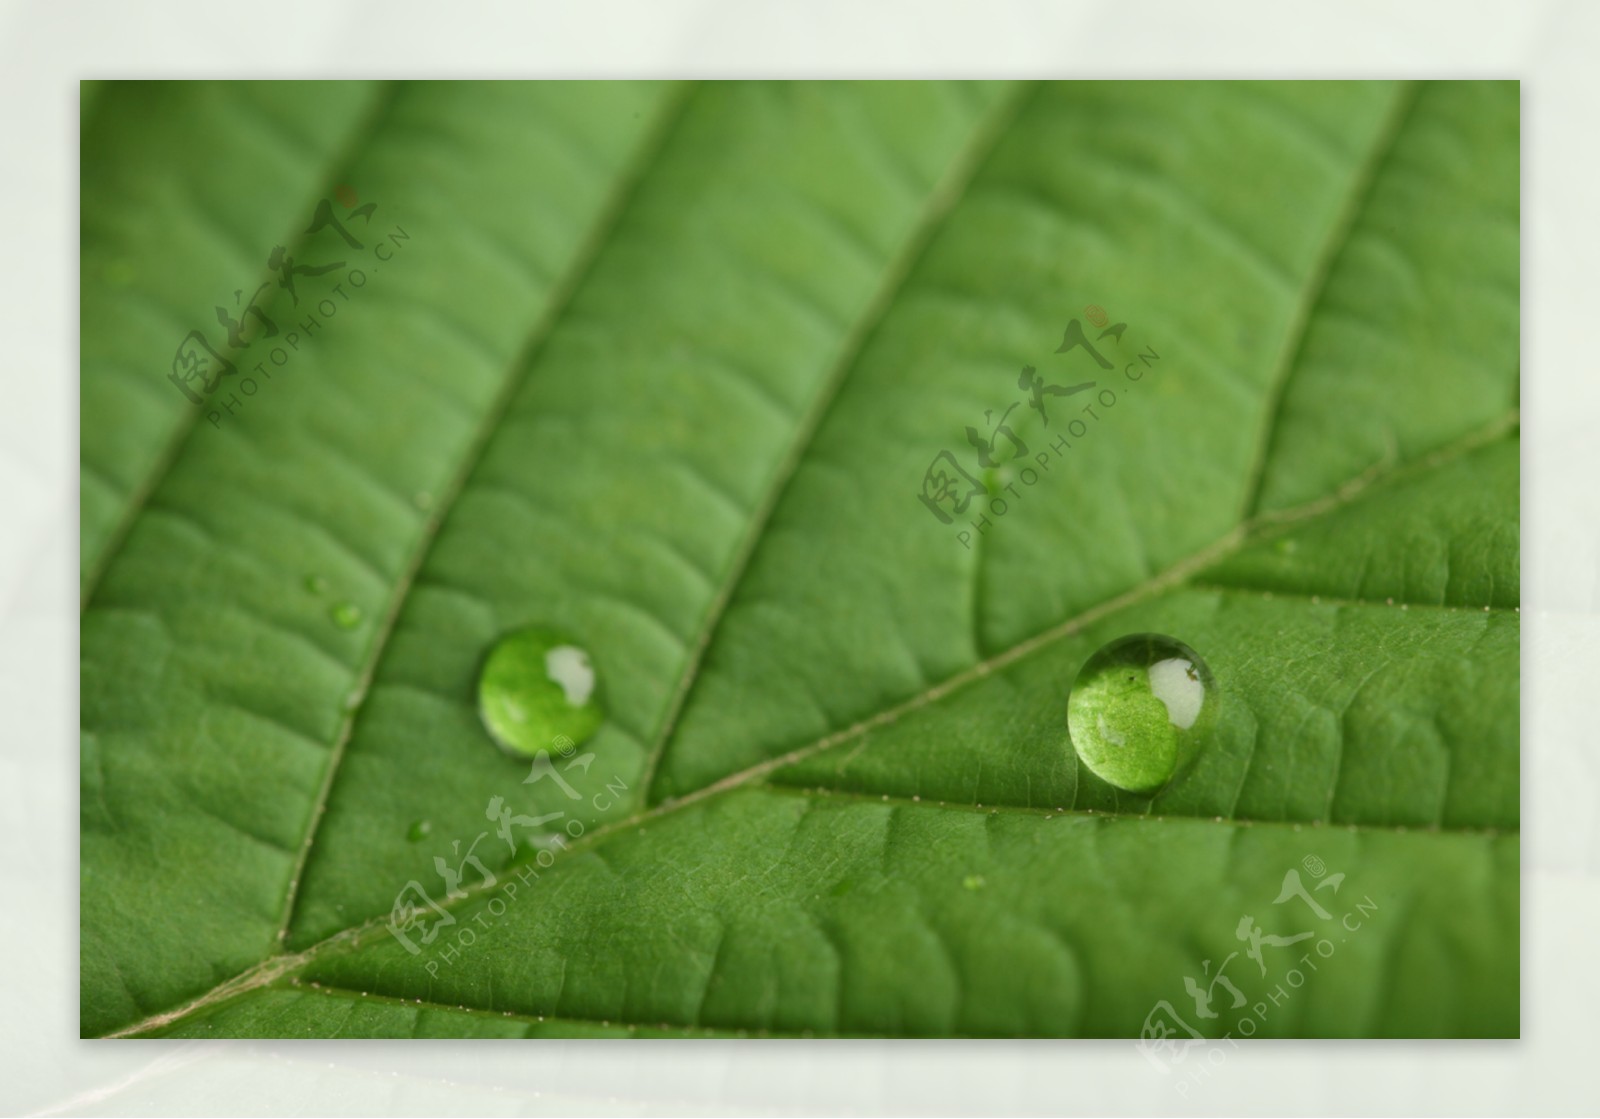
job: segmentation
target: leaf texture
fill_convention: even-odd
[[[83,134],[81,1024],[85,1036],[715,1036],[724,1034],[1137,1037],[1163,1001],[1196,1020],[1187,982],[1224,960],[1245,1009],[1213,982],[1216,1037],[1283,984],[1253,1028],[1264,1036],[1515,1036],[1519,1027],[1518,85],[1504,82],[933,84],[112,83],[86,104]],[[1202,651],[1221,687],[1221,719],[1193,768],[1153,797],[1118,792],[1080,766],[1065,736],[1065,696],[1079,665],[1106,640],[1141,630],[1168,633]],[[568,797],[492,747],[475,710],[477,668],[497,635],[533,623],[575,633],[592,653],[609,714]],[[174,346],[259,285],[272,248],[318,264],[341,247],[311,221],[318,202],[347,190],[375,207],[346,268],[261,294],[274,326],[199,408],[167,381]],[[948,525],[916,499],[930,460],[1002,421],[1016,457],[981,474],[988,491]],[[1126,324],[1111,372],[1055,349],[1089,304]],[[416,953],[387,926],[408,883],[426,884],[448,923]],[[490,798],[518,816],[567,812],[561,845],[502,842]],[[1029,407],[1015,371],[1029,364],[1052,381],[1096,377],[1096,390]],[[447,899],[438,872],[477,840],[478,866]]]

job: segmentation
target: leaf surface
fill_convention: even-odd
[[[752,84],[424,84],[109,86],[85,109],[83,231],[82,1028],[85,1035],[388,1036],[783,1034],[1135,1036],[1162,1001],[1215,1037],[1281,982],[1294,990],[1255,1023],[1264,1036],[1506,1036],[1518,1033],[1518,87],[1513,83]],[[1078,665],[1104,641],[1140,630],[1168,633],[1201,650],[1219,680],[1222,718],[1193,768],[1153,797],[1119,793],[1079,766],[1065,735],[1065,697]],[[590,649],[609,716],[564,790],[493,748],[476,712],[476,671],[497,635],[526,624],[572,632]],[[376,207],[347,268],[262,296],[279,336],[251,341],[238,374],[197,410],[164,377],[179,339],[260,277],[274,245],[319,263],[341,246],[307,227],[318,201],[347,186]],[[916,499],[929,461],[948,448],[990,488],[948,525]],[[1116,363],[1053,350],[1090,303],[1127,328],[1099,343]],[[1247,1001],[1206,1023],[1185,988],[1219,960]],[[391,910],[412,883],[440,904],[428,944],[390,935]],[[1016,370],[1097,386],[1030,408]],[[1004,422],[994,469],[976,467],[966,434]],[[565,813],[539,840],[499,824],[493,799],[513,818]]]

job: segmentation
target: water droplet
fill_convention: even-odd
[[[306,575],[305,582],[306,589],[312,593],[320,595],[324,593],[328,590],[329,586],[328,580],[323,576],[314,574]]]
[[[597,696],[596,675],[587,651],[570,637],[538,626],[512,631],[497,642],[485,660],[478,682],[479,713],[493,739],[506,751],[526,757],[542,750],[569,748],[592,737],[605,717]]]
[[[426,491],[419,491],[414,494],[414,503],[417,509],[424,512],[431,510],[433,506],[433,495]]]
[[[415,821],[410,825],[407,834],[408,841],[418,842],[430,835],[432,828],[431,821],[423,819]]]
[[[353,603],[344,602],[333,606],[330,611],[330,617],[339,628],[347,630],[354,629],[362,619],[362,610]]]
[[[964,888],[971,891],[975,891],[984,888],[986,882],[983,876],[974,874],[966,876],[963,881]]]
[[[1295,540],[1285,538],[1277,541],[1275,545],[1275,550],[1281,554],[1289,555],[1297,551],[1298,545]]]
[[[1192,760],[1211,725],[1218,705],[1215,684],[1207,666],[1193,649],[1169,637],[1149,633],[1126,636],[1104,646],[1086,661],[1074,681],[1068,701],[1068,729],[1071,743],[1084,764],[1099,777],[1118,788],[1134,792],[1152,792],[1162,787]]]

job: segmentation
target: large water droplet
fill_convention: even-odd
[[[1161,788],[1192,760],[1215,717],[1218,693],[1208,667],[1193,649],[1169,637],[1147,633],[1123,637],[1104,646],[1087,660],[1076,677],[1068,701],[1068,729],[1072,744],[1082,762],[1101,779],[1123,790],[1149,793]]]
[[[605,715],[597,697],[597,679],[587,651],[570,637],[544,628],[532,627],[511,632],[496,643],[484,662],[478,685],[480,716],[493,738],[505,751],[532,757],[539,749],[571,751],[572,744],[584,742],[597,730]]]

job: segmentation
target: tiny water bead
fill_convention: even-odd
[[[410,825],[407,835],[408,840],[412,842],[419,842],[430,834],[433,826],[429,820],[423,819],[414,822]]]
[[[1068,700],[1068,732],[1077,755],[1092,772],[1115,787],[1132,792],[1150,793],[1164,786],[1193,759],[1214,718],[1218,704],[1215,683],[1205,663],[1193,649],[1169,637],[1145,633],[1120,638],[1102,647],[1086,661],[1075,679]]]
[[[586,650],[569,636],[541,627],[530,627],[511,632],[499,639],[484,661],[478,684],[480,717],[499,747],[518,756],[533,756],[541,749],[567,752],[593,735],[605,717],[598,698],[596,674]]]
[[[345,602],[333,606],[330,610],[330,616],[332,620],[339,628],[347,630],[354,629],[360,622],[363,615],[359,607],[351,603]]]

